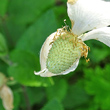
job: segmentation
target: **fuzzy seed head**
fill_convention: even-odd
[[[64,33],[59,35],[59,37],[57,37],[57,39],[53,42],[52,47],[49,52],[48,57],[46,63],[47,69],[51,72],[55,74],[59,74],[59,73],[63,72],[71,67],[76,60],[79,59],[82,53],[83,43],[81,40],[78,40],[77,36],[76,36],[69,32],[64,32]]]

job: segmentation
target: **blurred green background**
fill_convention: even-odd
[[[110,110],[110,48],[103,44],[97,41],[93,40],[87,41],[86,43],[91,49],[89,53],[88,58],[90,58],[90,62],[86,63],[85,59],[81,58],[78,68],[74,71],[64,76],[58,76],[50,78],[43,78],[39,76],[35,76],[33,72],[40,70],[40,66],[39,59],[40,49],[43,43],[48,36],[59,28],[65,25],[63,21],[66,19],[66,23],[71,27],[70,21],[68,17],[67,12],[66,0],[0,0],[0,71],[8,78],[13,77],[13,80],[8,80],[7,85],[12,89],[14,96],[14,110]],[[5,110],[2,105],[2,101],[0,98],[0,110]]]

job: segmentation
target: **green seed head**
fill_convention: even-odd
[[[81,57],[82,51],[81,49],[83,44],[82,45],[82,41],[79,40],[76,36],[71,33],[67,32],[62,33],[64,34],[59,35],[59,37],[57,37],[57,39],[53,42],[52,47],[49,52],[48,57],[46,63],[47,69],[51,72],[55,74],[59,74],[59,73],[63,72],[71,67],[75,61]]]

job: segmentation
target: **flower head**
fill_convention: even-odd
[[[73,71],[77,68],[79,61],[80,57],[83,56],[86,58],[87,58],[88,52],[88,47],[84,42],[85,40],[94,39],[98,40],[104,43],[110,47],[110,27],[106,27],[109,25],[110,25],[110,4],[100,0],[68,0],[67,5],[68,7],[67,12],[68,10],[68,15],[72,23],[72,29],[70,29],[68,30],[67,26],[57,30],[57,32],[52,33],[46,40],[43,45],[41,49],[40,56],[41,71],[39,72],[35,72],[36,75],[39,75],[43,77],[49,77],[57,75],[63,75],[67,74],[72,71]],[[94,5],[98,3],[98,7],[97,5]],[[103,6],[103,10],[102,8]]]

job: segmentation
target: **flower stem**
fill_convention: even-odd
[[[25,86],[21,86],[23,91],[24,96],[27,108],[26,110],[31,110],[31,107],[28,95],[26,91],[26,87]]]
[[[49,77],[49,82],[50,80],[51,85],[54,85],[54,81],[53,81],[52,77]]]
[[[10,60],[8,55],[1,57],[0,58],[0,59],[6,63],[6,64],[10,66],[13,65],[13,62]]]

